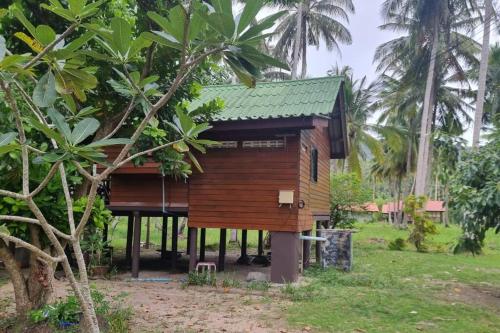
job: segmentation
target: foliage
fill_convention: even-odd
[[[405,199],[404,206],[404,211],[409,217],[412,223],[413,223],[409,237],[409,241],[413,243],[419,252],[426,252],[427,250],[425,243],[426,238],[430,235],[437,234],[437,229],[433,222],[428,218],[424,209],[427,198],[423,196],[417,197],[410,195]]]
[[[269,282],[267,281],[251,281],[246,286],[248,290],[258,291],[267,292],[270,288],[271,286]]]
[[[160,5],[117,6],[112,10],[102,10],[105,1],[51,1],[40,5],[44,12],[58,18],[53,27],[33,19],[25,2],[9,6],[9,15],[17,20],[22,31],[0,30],[10,35],[0,39],[0,85],[3,100],[6,104],[7,122],[0,124],[0,154],[16,157],[18,161],[12,184],[1,191],[2,197],[24,201],[29,209],[26,214],[10,215],[1,219],[39,226],[55,251],[44,252],[41,244],[32,239],[23,240],[2,229],[0,233],[1,242],[15,242],[50,263],[61,262],[91,332],[99,332],[84,265],[78,267],[78,279],[72,271],[63,247],[69,243],[81,264],[80,238],[90,219],[102,226],[109,217],[101,202],[95,205],[98,186],[116,169],[133,160],[161,150],[175,150],[174,160],[184,159],[201,170],[193,151],[201,153],[213,142],[199,137],[210,128],[207,122],[214,105],[203,106],[204,111],[188,110],[183,103],[185,88],[192,97],[200,86],[186,84],[207,61],[221,62],[233,71],[242,83],[254,87],[261,70],[269,66],[287,69],[285,65],[259,50],[258,46],[268,34],[264,34],[284,12],[278,12],[256,23],[250,24],[265,4],[261,1],[248,2],[238,17],[234,15],[231,0],[219,0],[208,3],[197,0],[185,4],[176,2]],[[54,181],[62,185],[59,193],[64,214],[53,220],[39,208],[37,198]],[[18,312],[26,313],[30,303],[18,295],[28,295],[28,285],[15,283]],[[45,168],[38,185],[29,184],[38,164]],[[139,144],[144,133],[157,140],[147,148]],[[110,146],[118,146],[119,155],[110,161],[106,149]],[[168,54],[167,60],[155,65],[152,54]],[[75,190],[73,177],[85,178]],[[16,277],[16,268],[11,265],[9,273]],[[154,73],[155,68],[166,64],[167,68]],[[62,228],[51,224],[55,221],[62,221]],[[16,202],[10,202],[13,207],[22,207]],[[131,17],[137,11],[139,18]]]
[[[388,245],[388,249],[394,251],[401,251],[405,249],[406,247],[406,241],[402,238],[396,238],[395,240],[391,241]]]
[[[82,313],[78,299],[73,294],[53,304],[47,305],[40,309],[31,311],[29,315],[31,322],[36,324],[44,322],[48,322],[54,329],[65,328],[73,326],[79,326]],[[131,315],[130,309],[125,309],[110,303],[102,293],[95,289],[92,289],[91,296],[96,308],[96,312],[99,317],[106,318],[109,325],[107,332],[124,332],[123,328],[128,327],[128,320]],[[118,296],[116,300],[117,305],[120,301]]]
[[[330,223],[332,228],[340,227],[340,225],[348,226],[352,224],[352,220],[349,216],[349,212],[355,207],[360,208],[371,199],[371,191],[363,185],[358,175],[351,173],[345,174],[333,174],[330,181],[331,195],[330,201],[331,203],[331,216]]]
[[[307,0],[299,2],[302,4],[302,36],[300,36],[300,47],[299,58],[302,59],[302,76],[306,75],[306,54],[308,45],[318,48],[323,41],[328,50],[334,50],[340,53],[339,43],[348,44],[352,44],[352,37],[344,22],[348,22],[349,14],[353,14],[355,9],[352,0]],[[276,36],[276,44],[274,48],[274,52],[279,58],[284,60],[299,61],[299,59],[293,59],[293,52],[296,41],[297,20],[299,3],[285,6],[290,9],[288,14],[282,18],[275,30]]]
[[[222,287],[225,288],[240,288],[241,286],[241,282],[237,279],[227,277],[223,279],[222,283]]]
[[[187,279],[185,283],[188,286],[192,285],[197,286],[209,285],[210,286],[216,286],[217,282],[216,275],[205,271],[200,273],[196,272],[189,272],[187,276]]]
[[[109,265],[109,258],[106,253],[109,243],[103,240],[101,234],[96,232],[92,232],[89,234],[84,236],[84,238],[81,242],[81,247],[83,252],[89,254],[89,259],[88,270],[91,271],[93,267],[100,266]]]
[[[500,162],[500,142],[497,138],[476,150],[470,151],[464,154],[457,167],[456,174],[451,178],[450,193],[450,207],[454,216],[456,221],[460,221],[464,233],[456,249],[457,252],[464,251],[469,251],[476,254],[480,253],[482,248],[486,233],[489,229],[493,229],[496,233],[500,232],[500,172],[499,168]]]

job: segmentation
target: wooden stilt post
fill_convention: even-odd
[[[145,248],[148,249],[150,248],[150,226],[151,226],[150,222],[151,219],[148,215],[146,225],[146,231]]]
[[[134,221],[133,245],[132,254],[132,277],[136,279],[139,275],[140,254],[141,222],[141,218],[140,214],[137,210],[133,215]]]
[[[310,259],[311,245],[311,241],[309,240],[303,240],[302,260],[303,268],[303,269],[307,269],[310,265]],[[311,236],[311,231],[305,231],[302,233],[306,236]]]
[[[263,246],[263,230],[259,230],[258,233],[258,256],[262,256],[264,255]]]
[[[189,266],[189,271],[191,272],[195,270],[196,269],[197,259],[197,233],[198,229],[196,228],[189,228],[190,232],[187,233],[189,234],[188,243],[190,244],[189,249],[190,247]]]
[[[173,270],[176,268],[177,261],[178,241],[178,216],[173,216],[172,221],[172,238],[171,259],[171,266]]]
[[[126,261],[127,265],[130,265],[131,263],[132,243],[133,235],[133,215],[131,212],[128,217],[127,235],[126,246]]]
[[[224,271],[224,267],[226,250],[226,240],[227,230],[225,229],[220,229],[220,234],[219,249],[218,266],[218,271]]]
[[[244,265],[249,265],[250,263],[250,259],[247,254],[247,235],[248,231],[246,230],[242,230],[241,243],[241,254],[237,261],[237,264]]]
[[[188,241],[187,240],[186,254],[189,255],[190,253],[191,244],[189,240],[191,236],[192,229],[188,227],[187,233],[187,237]]]
[[[200,241],[200,249],[199,260],[203,262],[204,260],[205,262],[205,252],[206,234],[206,230],[205,228],[201,228]]]
[[[163,216],[162,225],[161,244],[161,259],[164,260],[167,258],[167,243],[168,223],[168,216],[164,215],[166,216]]]

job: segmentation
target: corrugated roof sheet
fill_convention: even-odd
[[[223,85],[207,86],[203,88],[200,97],[192,102],[191,108],[194,109],[218,97],[224,100],[224,109],[213,118],[217,121],[284,118],[317,115],[329,115],[332,111],[344,77],[325,77],[311,79],[274,82],[261,82],[254,88],[248,88],[242,85]]]

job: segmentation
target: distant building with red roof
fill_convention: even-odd
[[[425,209],[429,217],[435,221],[442,221],[442,214],[447,211],[443,201],[432,200],[428,200],[425,205]],[[387,214],[390,221],[393,220],[395,214],[404,209],[404,205],[402,201],[400,201],[399,204],[396,202],[390,202],[382,206],[382,214]]]

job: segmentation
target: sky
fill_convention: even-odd
[[[370,82],[377,77],[375,70],[376,66],[372,63],[375,50],[377,46],[396,37],[396,33],[381,30],[377,28],[384,22],[380,15],[381,5],[384,0],[354,0],[354,4],[356,9],[356,13],[350,17],[350,21],[348,27],[351,32],[353,41],[352,45],[340,45],[341,55],[336,52],[330,52],[323,47],[318,50],[311,48],[308,49],[308,76],[313,77],[325,76],[328,69],[338,64],[339,66],[348,65],[353,68],[355,78],[362,78],[365,74]]]

